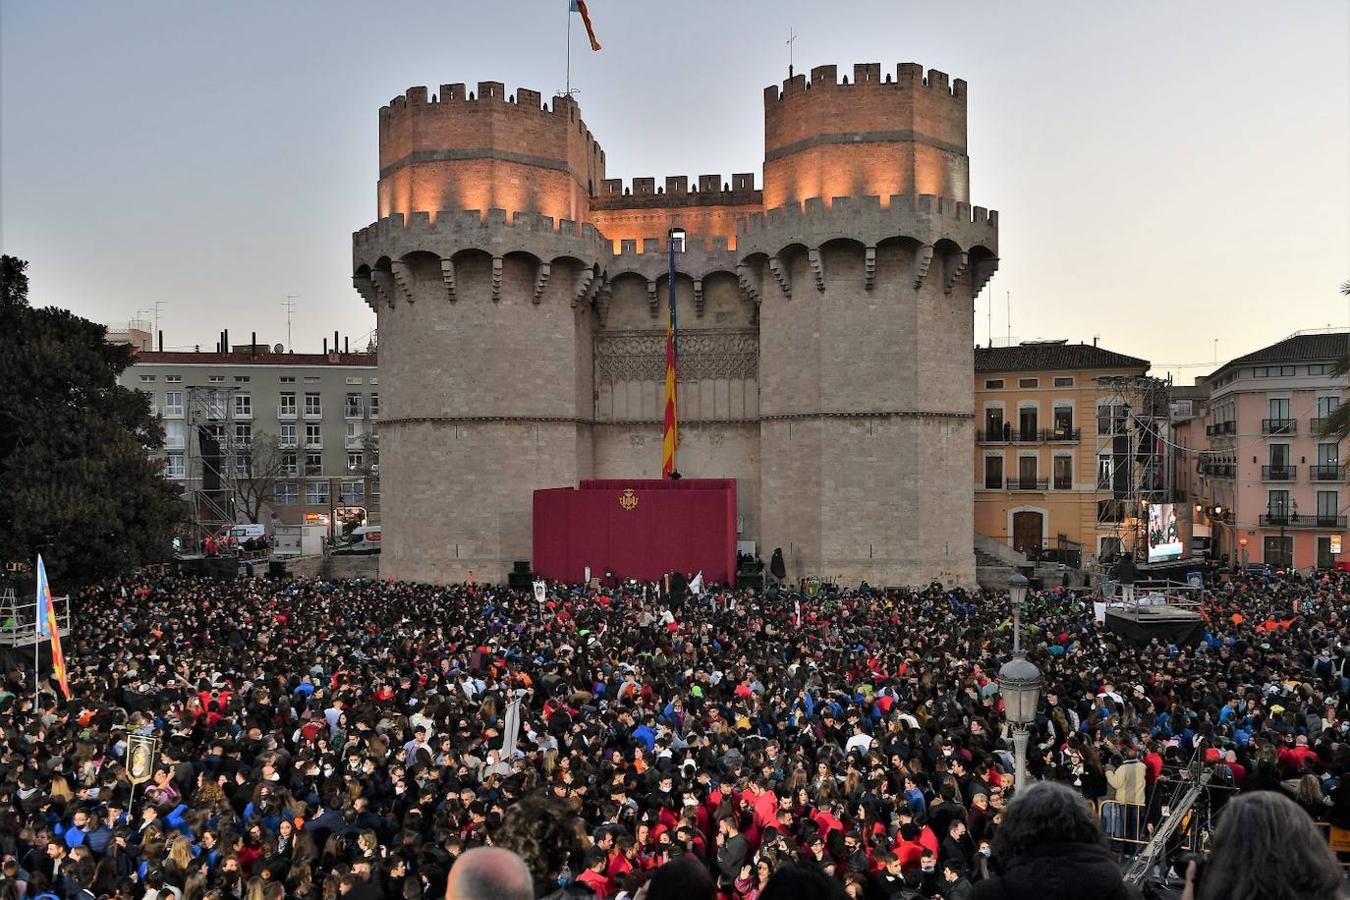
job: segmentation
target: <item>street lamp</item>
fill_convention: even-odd
[[[1021,629],[1020,612],[1028,590],[1028,580],[1016,571],[1009,580],[1009,592],[1013,610],[1014,645],[1012,658],[1001,667],[998,674],[999,689],[1005,705],[1005,715],[1012,727],[1015,758],[1015,788],[1020,794],[1026,787],[1026,767],[1029,727],[1035,720],[1042,680],[1041,671],[1027,659],[1021,644]]]

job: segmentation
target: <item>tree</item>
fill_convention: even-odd
[[[1350,435],[1350,403],[1341,402],[1330,416],[1323,420],[1320,436],[1333,439],[1338,442],[1346,440]],[[1332,374],[1339,377],[1350,374],[1350,348],[1346,354],[1339,359],[1333,367]],[[1350,296],[1350,279],[1340,286],[1340,291],[1343,295]]]
[[[106,344],[106,328],[58,308],[33,309],[28,302],[27,262],[10,256],[0,256],[0,561],[30,561],[41,551],[53,583],[79,584],[167,557],[184,508],[176,489],[161,477],[162,462],[150,456],[163,445],[163,432],[142,393],[119,386],[117,378],[133,361],[131,346]]]
[[[247,450],[241,450],[241,455],[247,454],[247,463],[243,471],[247,477],[236,477],[235,482],[235,492],[239,508],[251,523],[257,524],[264,506],[273,500],[276,484],[286,473],[288,460],[277,439],[267,432],[259,432],[253,436]]]

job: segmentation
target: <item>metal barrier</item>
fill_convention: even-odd
[[[1098,806],[1098,816],[1111,849],[1120,855],[1133,855],[1149,843],[1151,832],[1148,820],[1148,805],[1122,803],[1114,800],[1102,800]]]

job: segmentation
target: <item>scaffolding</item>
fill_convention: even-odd
[[[187,423],[186,498],[189,504],[190,537],[192,552],[200,551],[206,538],[236,524],[237,478],[247,476],[250,461],[248,455],[249,441],[237,432],[237,426],[244,423],[236,421],[234,397],[238,387],[222,384],[187,386]]]
[[[1097,535],[1108,534],[1099,551],[1103,560],[1114,553],[1126,552],[1143,562],[1147,546],[1148,506],[1173,502],[1172,454],[1168,451],[1172,381],[1149,376],[1104,376],[1097,378]]]

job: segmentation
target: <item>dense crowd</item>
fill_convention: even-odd
[[[1316,820],[1350,828],[1350,720],[1342,701],[1350,687],[1350,575],[1239,577],[1204,592],[1205,638],[1196,646],[1125,647],[1096,623],[1091,603],[1063,589],[1030,594],[1023,615],[1026,645],[1046,680],[1029,760],[1030,779],[1065,786],[1042,791],[1040,819],[1031,792],[1011,804],[1013,760],[995,677],[1011,646],[1007,595],[944,589],[828,592],[808,600],[794,592],[716,592],[671,601],[642,586],[612,589],[551,588],[543,604],[529,594],[491,586],[140,576],[111,581],[77,595],[66,651],[74,699],[65,702],[48,682],[35,697],[31,670],[9,672],[0,696],[0,896],[369,900],[443,896],[455,859],[481,844],[514,850],[526,863],[532,895],[696,898],[702,878],[724,898],[773,900],[775,878],[798,878],[794,896],[900,897],[1127,896],[1111,851],[1134,852],[1193,758],[1209,769],[1216,806],[1238,808],[1242,794],[1285,795]],[[133,790],[126,777],[127,737],[154,731],[162,754],[151,780]],[[1090,835],[1056,805],[1067,792],[1094,802]],[[1038,855],[1035,827],[1062,827],[1073,849]],[[509,747],[510,708],[518,698],[518,739]],[[1197,895],[1222,882],[1210,867]]]

